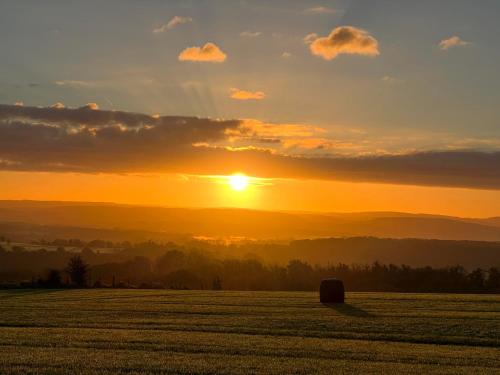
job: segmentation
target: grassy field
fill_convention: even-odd
[[[131,374],[162,373],[361,373],[412,373],[487,374],[500,373],[500,296],[366,293],[349,293],[343,306],[325,306],[319,303],[317,293],[287,292],[233,292],[125,290],[14,290],[0,292],[0,374],[98,374],[121,373]]]

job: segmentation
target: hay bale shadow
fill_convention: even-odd
[[[323,303],[324,306],[334,310],[342,315],[360,317],[374,317],[377,316],[367,311],[347,303]]]

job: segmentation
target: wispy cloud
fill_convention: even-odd
[[[317,33],[309,33],[303,38],[303,42],[306,44],[310,44],[314,41],[319,37]]]
[[[77,87],[90,87],[94,85],[94,82],[79,80],[58,80],[53,83],[58,86]]]
[[[452,36],[452,37],[445,39],[441,40],[439,44],[439,46],[441,50],[447,50],[451,48],[470,45],[469,44],[471,43],[463,40],[458,36]]]
[[[323,6],[316,6],[304,10],[304,13],[311,14],[333,14],[338,12],[338,10],[331,8]]]
[[[175,28],[176,26],[193,22],[193,20],[191,17],[175,16],[169,21],[169,22],[158,27],[153,29],[153,33],[162,33]]]
[[[384,82],[391,85],[395,85],[404,83],[404,80],[402,79],[387,75],[386,75],[381,78],[381,80]]]
[[[375,56],[379,55],[378,41],[366,31],[352,26],[341,26],[332,30],[332,32],[327,36],[314,39],[310,44],[310,49],[313,54],[327,60],[331,60],[335,58],[340,54],[354,54],[368,56]]]
[[[227,56],[216,44],[210,42],[201,47],[189,47],[184,50],[179,54],[178,59],[181,61],[210,62],[215,63],[221,63],[226,60]]]
[[[236,88],[232,88],[230,91],[230,96],[232,99],[241,100],[261,100],[265,98],[266,96],[264,92],[262,91],[251,91],[243,90]]]
[[[249,38],[254,38],[259,36],[262,35],[262,32],[258,31],[253,31],[255,32],[249,31],[244,31],[240,33],[241,38],[242,37]]]

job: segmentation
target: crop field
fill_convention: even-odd
[[[0,290],[0,374],[81,374],[240,373],[331,373],[489,374],[500,373],[500,296],[480,295],[347,293],[346,304],[325,306],[319,303],[317,292],[238,292],[216,291],[118,290]]]

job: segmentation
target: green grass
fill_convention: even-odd
[[[222,292],[200,291],[100,290],[13,290],[0,292],[0,374],[98,374],[121,373],[125,374],[168,373],[341,373],[408,373],[491,374],[500,372],[500,296],[367,293],[349,293],[344,306],[325,306],[319,303],[317,293],[287,292]]]

